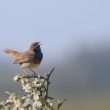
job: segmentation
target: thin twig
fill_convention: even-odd
[[[33,74],[27,75],[26,75],[21,78],[30,78],[28,79],[33,78],[37,78],[44,79],[44,76],[43,76]]]
[[[0,107],[0,109],[1,109],[9,104],[12,104],[12,102],[6,102],[5,104]]]
[[[52,69],[49,73],[48,75],[47,73],[47,77],[45,79],[47,82],[47,87],[46,91],[45,100],[47,100],[48,96],[48,90],[50,82],[49,79],[51,75],[55,69],[55,67],[53,68]]]

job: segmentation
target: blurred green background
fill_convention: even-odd
[[[0,2],[0,100],[7,98],[3,91],[14,91],[19,94],[24,93],[17,83],[13,82],[12,78],[18,73],[23,73],[22,69],[17,65],[12,64],[13,60],[3,52],[3,49],[8,47],[9,48],[17,50],[22,51],[26,50],[33,41],[42,41],[42,46],[41,46],[44,56],[42,63],[38,69],[35,69],[35,71],[41,74],[49,72],[51,68],[55,66],[56,68],[51,78],[52,83],[50,89],[50,94],[55,97],[55,101],[58,98],[67,98],[67,100],[63,106],[62,105],[62,110],[110,110],[110,30],[110,14],[109,16],[110,8],[109,6],[110,2],[109,0],[94,0],[90,1],[84,0],[80,0],[76,1],[72,0],[52,0],[54,1],[48,0],[44,1],[34,0],[33,1],[27,0],[21,0],[17,1],[13,0],[4,0]]]

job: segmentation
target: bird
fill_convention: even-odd
[[[33,74],[34,72],[34,76],[36,73],[31,69],[33,68],[37,68],[40,64],[43,58],[43,54],[41,50],[41,46],[40,48],[41,44],[41,42],[35,42],[31,43],[31,44],[28,50],[27,50],[23,52],[16,51],[11,49],[5,48],[3,51],[7,54],[11,55],[14,59],[13,65],[14,64],[19,64],[22,69],[28,68]]]

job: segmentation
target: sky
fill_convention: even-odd
[[[0,2],[0,39],[1,37],[0,44],[0,49],[7,47],[23,50],[32,42],[38,40],[42,41],[45,48],[45,44],[47,47],[45,51],[53,50],[53,46],[55,50],[54,54],[58,49],[58,52],[62,51],[61,53],[65,51],[64,47],[66,46],[69,47],[73,46],[74,48],[74,44],[72,46],[72,43],[77,43],[86,42],[100,42],[99,39],[103,41],[104,38],[107,42],[109,40],[109,36],[110,34],[109,30],[110,26],[110,14],[109,16],[110,8],[109,6],[110,2],[109,0],[94,0],[90,1],[86,0],[76,0],[78,1],[72,0],[51,0],[31,0],[33,1],[27,0],[21,0],[17,1],[13,0],[3,0],[1,1]]]

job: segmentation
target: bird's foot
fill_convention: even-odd
[[[35,72],[30,68],[29,68],[32,73],[35,77],[38,77],[38,74]]]

